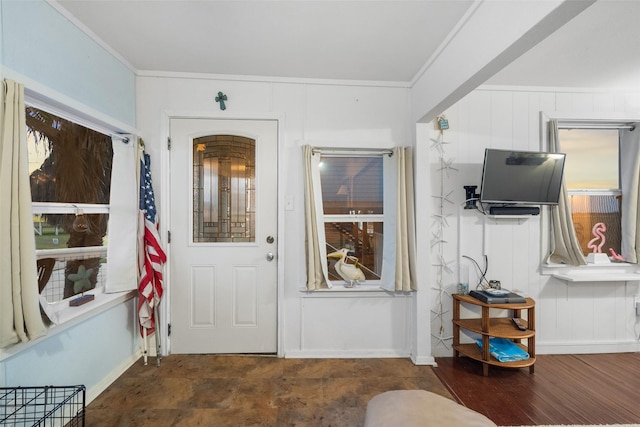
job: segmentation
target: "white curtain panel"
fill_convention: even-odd
[[[107,249],[107,280],[105,286],[105,293],[113,293],[137,289],[137,264],[138,260],[137,245],[139,206],[139,155],[140,151],[137,137],[133,135],[119,135],[112,138],[113,155],[108,232],[109,242]]]
[[[570,209],[569,199],[564,179],[563,178],[558,206],[551,206],[551,219],[552,233],[551,237],[552,249],[547,261],[553,263],[562,263],[576,266],[588,264],[583,254],[575,231]],[[558,134],[558,125],[557,120],[550,120],[548,124],[549,147],[549,151],[554,152],[561,152]]]
[[[35,339],[46,334],[46,328],[42,320],[40,311],[34,236],[27,148],[24,91],[23,85],[10,80],[4,80],[2,87],[2,99],[0,103],[0,276],[0,347]]]
[[[405,291],[417,290],[417,284],[415,278],[415,224],[413,170],[412,157],[409,147],[395,147],[394,154],[397,165],[397,182],[396,195],[397,199],[396,208],[396,240],[395,263],[395,291]]]
[[[328,279],[328,272],[326,260],[326,246],[322,243],[325,239],[324,232],[323,213],[321,201],[321,189],[319,185],[314,185],[314,182],[320,183],[319,170],[320,155],[313,155],[313,148],[307,144],[303,148],[305,196],[306,261],[307,265],[307,290],[311,291],[322,288],[332,288],[331,282]]]
[[[639,205],[640,199],[639,195],[640,187],[639,183],[640,179],[640,131],[637,126],[632,130],[621,130],[620,147],[621,189],[623,194],[621,206],[621,223],[622,233],[621,250],[623,258],[627,261],[633,263],[638,263],[638,258],[637,252],[640,247],[640,235],[638,231],[640,227]]]

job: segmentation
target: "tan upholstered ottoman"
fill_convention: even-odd
[[[414,427],[440,426],[447,427],[470,427],[497,426],[492,421],[483,415],[442,396],[423,390],[397,390],[385,392],[376,396],[370,400],[367,406],[365,418],[365,427]]]

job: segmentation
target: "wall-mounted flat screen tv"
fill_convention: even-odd
[[[560,192],[565,160],[565,154],[557,153],[486,149],[485,154],[481,187],[479,201],[483,203],[509,205],[515,204],[534,205],[553,205],[558,203]]]

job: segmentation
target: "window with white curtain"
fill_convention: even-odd
[[[558,132],[561,150],[566,156],[564,175],[574,228],[584,256],[591,253],[600,246],[601,251],[611,256],[621,252],[621,202],[623,197],[620,178],[620,137],[618,129],[586,129],[560,128]]]
[[[393,280],[394,268],[393,256],[384,256],[392,252],[395,241],[395,199],[392,192],[395,188],[397,169],[396,165],[387,152],[379,152],[371,154],[347,153],[332,153],[326,151],[320,154],[319,173],[314,175],[320,179],[322,215],[318,225],[324,228],[323,238],[327,256],[345,248],[350,256],[342,262],[357,263],[365,277],[355,288],[366,288],[370,285],[374,285],[377,290],[385,280]],[[348,285],[335,268],[339,260],[329,256],[326,261],[329,279],[333,285]]]
[[[26,106],[26,119],[33,216],[41,295],[50,303],[56,302],[104,285],[106,278],[107,228],[108,224],[113,154],[111,137],[38,108]]]

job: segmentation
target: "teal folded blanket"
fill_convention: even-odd
[[[529,354],[510,340],[503,338],[490,338],[489,342],[490,354],[500,362],[506,362],[527,360],[529,358]],[[482,339],[477,339],[477,343],[481,349],[482,347]]]

